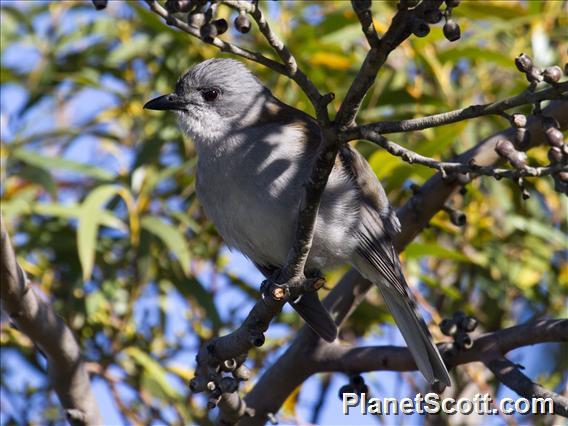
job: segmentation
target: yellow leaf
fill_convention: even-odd
[[[352,61],[345,57],[344,56],[328,52],[317,52],[312,56],[311,61],[313,65],[322,65],[332,69],[340,70],[344,70],[349,69],[352,65]]]
[[[518,286],[524,289],[527,289],[537,284],[542,276],[542,273],[528,268],[522,268],[516,277],[516,282]]]
[[[298,399],[299,393],[301,388],[301,384],[292,392],[286,400],[283,405],[283,409],[286,416],[288,416],[295,417],[296,413],[295,414],[295,409]]]
[[[171,366],[166,366],[166,369],[172,373],[178,376],[184,380],[188,382],[195,376],[195,371],[184,367],[179,365],[169,365]]]

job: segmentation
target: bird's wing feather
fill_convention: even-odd
[[[400,230],[400,223],[383,189],[369,165],[358,152],[347,146],[340,150],[340,160],[352,178],[360,193],[360,225],[356,233],[359,245],[352,260],[355,267],[368,279],[377,284],[413,356],[418,367],[430,383],[439,382],[447,387],[451,384],[448,372],[431,336],[403,274],[399,259],[393,244],[393,239]]]

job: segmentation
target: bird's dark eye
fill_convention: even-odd
[[[220,93],[221,92],[217,89],[206,89],[202,91],[202,96],[205,101],[210,102],[214,101],[215,100],[219,97]]]

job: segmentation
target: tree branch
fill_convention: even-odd
[[[548,342],[568,342],[568,319],[561,320],[539,320],[484,334],[473,340],[473,348],[453,353],[452,343],[439,343],[438,347],[449,368],[468,363],[487,360],[488,355],[491,358],[500,357],[513,350],[521,347]],[[416,371],[417,367],[410,352],[406,347],[389,346],[351,347],[334,343],[321,343],[320,347],[313,357],[317,372],[338,372],[351,373],[373,371]]]
[[[544,388],[531,380],[519,370],[517,366],[503,356],[512,350],[531,345],[548,342],[568,342],[568,320],[563,320],[540,320],[485,334],[473,340],[473,345],[471,349],[455,353],[452,344],[444,343],[437,345],[449,368],[468,363],[482,361],[495,375],[498,380],[520,395],[528,398],[539,397],[553,399],[555,413],[568,418],[568,399]],[[337,343],[320,343],[321,348],[313,354],[317,372],[332,372],[355,373],[386,370],[391,371],[413,371],[417,369],[411,354],[407,348],[391,346],[355,347],[343,346]]]
[[[412,10],[402,9],[395,14],[389,28],[376,47],[371,47],[356,77],[352,83],[340,107],[335,120],[339,128],[343,129],[347,129],[355,125],[355,118],[361,106],[363,99],[370,88],[373,84],[379,71],[384,64],[389,54],[407,38],[412,34],[411,29],[411,19],[414,17],[423,17],[425,9],[437,8],[442,4],[442,0],[431,0],[433,1],[423,2]]]
[[[4,219],[0,216],[1,266],[0,272],[1,286],[0,298],[3,310],[8,314],[19,330],[30,338],[32,342],[38,346],[46,356],[48,364],[48,375],[65,411],[68,421],[74,425],[100,425],[102,422],[85,365],[81,358],[80,349],[71,331],[48,303],[38,296],[30,286],[24,272],[18,264],[9,237],[5,228]]]
[[[534,382],[521,371],[518,366],[504,357],[499,357],[488,361],[484,363],[493,373],[499,382],[504,384],[518,394],[530,400],[533,398],[550,398],[553,402],[553,410],[555,414],[568,418],[568,398],[560,395],[555,392],[549,390]],[[568,333],[568,329],[564,332]]]
[[[499,115],[505,111],[516,107],[546,100],[562,99],[566,100],[568,95],[568,81],[564,81],[555,86],[544,89],[537,92],[526,91],[520,94],[495,102],[479,105],[472,105],[468,107],[424,117],[419,118],[395,121],[383,121],[375,123],[371,123],[346,130],[341,137],[346,141],[349,141],[361,138],[365,138],[364,133],[371,134],[371,133],[384,134],[403,132],[408,132],[446,125],[474,118],[490,115]]]

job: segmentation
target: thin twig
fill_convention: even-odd
[[[561,99],[568,99],[568,80],[559,84],[555,87],[550,87],[537,92],[526,91],[518,95],[507,98],[496,102],[479,105],[474,105],[452,111],[419,118],[395,121],[384,121],[366,124],[346,130],[342,135],[342,140],[349,141],[361,138],[363,133],[370,131],[377,133],[384,134],[403,132],[408,132],[437,127],[470,119],[490,115],[501,115],[505,111],[519,106],[533,104],[538,101]]]
[[[377,32],[373,22],[373,17],[370,6],[367,10],[361,6],[361,0],[351,0],[352,6],[361,24],[361,28],[369,44],[373,48],[379,48],[380,39]],[[371,3],[369,0],[369,5]]]
[[[361,129],[361,134],[362,138],[377,144],[393,155],[399,157],[404,161],[411,164],[419,164],[440,171],[445,178],[448,174],[469,174],[477,176],[491,176],[497,178],[509,178],[514,179],[522,177],[536,177],[552,175],[564,171],[568,171],[568,165],[559,164],[543,167],[527,167],[516,169],[497,168],[492,166],[480,166],[472,162],[468,163],[439,161],[435,159],[421,155],[394,142],[388,140],[381,135],[368,128]]]

